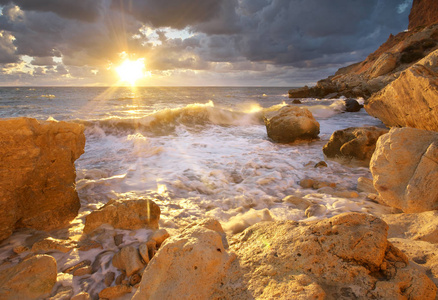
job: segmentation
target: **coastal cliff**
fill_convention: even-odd
[[[0,179],[0,240],[7,238],[16,228],[33,228],[43,230],[49,230],[64,227],[76,216],[80,206],[79,199],[75,187],[75,180],[76,176],[74,162],[84,151],[85,142],[84,129],[82,125],[64,122],[48,121],[42,122],[29,118],[20,118],[16,119],[0,119]]]

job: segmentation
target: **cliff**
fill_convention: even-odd
[[[16,229],[26,227],[42,230],[51,230],[65,226],[76,216],[80,206],[79,199],[75,187],[75,180],[76,176],[74,162],[84,151],[85,142],[84,129],[82,125],[63,122],[50,121],[40,122],[34,119],[27,118],[1,119],[0,122],[0,240],[5,239]]]
[[[438,1],[434,0],[414,0],[412,8],[409,17],[409,25],[408,29],[411,30],[417,27],[422,26],[429,26],[438,23]]]

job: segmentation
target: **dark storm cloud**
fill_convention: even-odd
[[[274,67],[281,71],[276,75],[296,78],[298,73],[290,70],[299,70],[304,77],[315,76],[314,80],[324,77],[327,72],[350,63],[362,60],[388,38],[390,33],[395,34],[407,28],[411,0],[192,0],[83,0],[79,1],[55,0],[0,0],[0,52],[0,63],[13,63],[19,61],[20,56],[27,55],[34,58],[32,64],[36,66],[49,65],[51,56],[62,57],[62,63],[68,68],[62,69],[60,65],[59,74],[75,69],[75,74],[79,74],[82,67],[88,75],[90,68],[104,68],[109,63],[116,63],[120,60],[119,53],[123,51],[131,53],[136,57],[146,56],[148,68],[159,70],[183,69],[208,70],[221,73],[247,70],[250,77],[261,71],[275,75]],[[167,38],[168,27],[192,33],[191,37]],[[154,42],[144,29],[153,31],[157,38]]]
[[[71,19],[75,19],[90,22],[94,21],[98,17],[101,5],[101,0],[82,0],[78,1],[66,0],[0,0],[0,5],[14,4],[18,6],[23,10],[33,11],[48,12],[52,12],[64,18]]]

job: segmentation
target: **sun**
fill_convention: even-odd
[[[141,58],[134,61],[127,59],[125,59],[121,65],[116,68],[116,72],[117,72],[122,82],[126,82],[132,85],[133,86],[137,80],[141,79],[141,78],[145,77],[145,65],[144,60],[145,59]]]

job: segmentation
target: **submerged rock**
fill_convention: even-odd
[[[380,137],[377,143],[376,149],[370,163],[370,169],[373,176],[373,180],[374,186],[378,192],[382,201],[387,205],[398,208],[407,213],[421,212],[425,211],[438,209],[438,133],[436,132],[422,130],[411,128],[392,128],[389,133]]]
[[[90,233],[99,227],[103,224],[108,224],[119,229],[138,229],[142,228],[157,229],[160,215],[160,210],[159,206],[149,199],[126,200],[120,199],[122,200],[111,200],[100,209],[89,214],[86,218],[84,230],[86,234]]]
[[[389,130],[375,127],[353,127],[335,131],[329,141],[323,148],[323,152],[327,157],[332,158],[349,159],[347,160],[355,159],[364,162],[368,164],[374,152],[378,138],[382,135],[388,132]]]
[[[265,123],[267,130],[268,137],[272,139],[273,141],[283,143],[288,143],[300,140],[311,140],[317,138],[320,130],[319,124],[315,119],[310,111],[305,108],[292,106],[288,105],[264,118]]]
[[[259,223],[249,228],[233,240],[232,247],[238,258],[233,262],[229,276],[223,286],[233,285],[234,289],[228,290],[231,296],[243,295],[242,290],[247,290],[251,296],[246,298],[271,299],[279,296],[283,299],[358,299],[434,299],[437,288],[425,274],[409,266],[407,258],[404,254],[387,241],[387,225],[381,220],[370,215],[357,213],[346,213],[322,221],[303,223],[290,221]]]
[[[0,299],[41,299],[48,296],[56,282],[57,276],[57,264],[54,258],[48,255],[35,255],[6,270],[2,270],[0,274]]]
[[[378,93],[374,95],[366,102],[365,107],[366,111],[371,115],[378,118],[389,127],[398,126],[407,126],[421,129],[438,131],[438,50],[435,50],[425,58],[401,73],[398,79],[394,81]]]
[[[34,228],[40,230],[50,230],[64,227],[76,216],[80,206],[79,199],[75,187],[75,180],[76,176],[74,162],[84,151],[85,139],[83,126],[79,124],[51,121],[39,121],[28,118],[0,119],[0,158],[0,240],[5,239],[17,228]]]
[[[345,107],[345,111],[348,112],[356,112],[360,111],[363,106],[364,105],[359,104],[359,103],[357,100],[353,99],[346,99],[345,101],[344,99]]]

